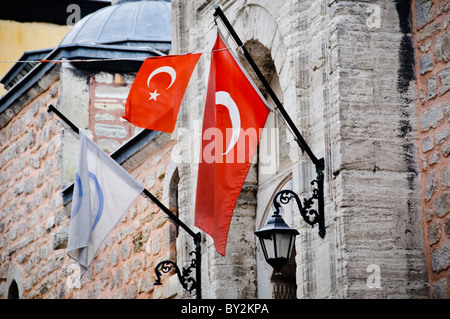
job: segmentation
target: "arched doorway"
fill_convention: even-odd
[[[168,209],[178,217],[179,215],[178,209],[179,205],[179,183],[180,179],[179,177],[178,168],[176,168],[170,180],[169,189],[169,199],[168,197],[169,205]],[[179,231],[177,226],[173,225],[176,229],[176,237],[178,237],[178,235]]]
[[[13,280],[10,285],[8,291],[7,299],[19,299],[19,289],[17,284],[15,280]]]
[[[276,276],[274,270],[271,278],[272,288],[272,299],[296,299],[296,291],[297,287],[296,278],[296,264],[295,260],[296,254],[295,245],[292,253],[291,257],[287,264],[281,269],[282,276]]]
[[[291,171],[292,163],[289,157],[287,131],[283,121],[276,112],[271,112],[266,123],[265,129],[260,139],[258,158],[258,179],[257,212],[255,223],[255,229],[260,229],[272,215],[272,200],[279,189],[292,189]],[[290,260],[282,270],[283,277],[275,276],[271,267],[264,261],[259,243],[257,243],[257,272],[258,298],[291,299],[296,298],[296,273],[295,250]],[[283,101],[283,92],[281,88],[279,78],[269,49],[256,40],[251,40],[244,44],[280,101]],[[271,108],[276,109],[273,101],[269,98],[266,90],[253,73],[249,72],[252,79],[266,98]],[[293,216],[284,216],[286,222],[293,227]],[[246,61],[241,60],[247,70],[251,70]],[[285,215],[291,215],[288,211]]]

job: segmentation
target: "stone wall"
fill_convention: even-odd
[[[22,108],[0,131],[0,298],[7,298],[10,287],[17,283],[19,298],[172,298],[177,296],[179,283],[173,272],[162,277],[163,286],[154,286],[155,275],[154,268],[158,262],[168,259],[176,261],[175,242],[179,232],[160,209],[145,197],[139,196],[101,246],[87,273],[79,281],[79,267],[66,253],[71,203],[63,204],[61,192],[73,179],[74,169],[67,163],[76,163],[78,146],[77,139],[62,127],[56,116],[47,113],[48,104],[57,105],[69,119],[82,128],[109,151],[120,145],[140,130],[119,118],[123,114],[126,96],[135,74],[126,74],[95,72],[88,73],[65,64],[61,69],[55,69],[46,78],[59,79],[45,82],[49,85],[30,100],[26,100],[28,94],[18,101]],[[121,165],[153,194],[168,206],[178,185],[172,183],[176,170],[170,160],[174,143],[168,134],[160,134]],[[54,75],[61,70],[61,80]],[[127,134],[117,136],[123,129]],[[121,125],[121,130],[112,125]],[[108,143],[103,143],[103,139],[109,139]]]
[[[118,73],[100,72],[95,74],[91,74],[89,79],[90,105],[89,113],[90,115],[89,128],[93,135],[93,140],[101,147],[108,152],[114,151],[125,141],[132,137],[140,129],[120,117],[124,114],[124,107],[131,85],[133,82],[135,74],[126,74]]]
[[[67,258],[62,250],[57,249],[58,243],[52,238],[57,231],[67,224],[68,219],[63,209],[60,195],[62,182],[61,127],[53,117],[47,113],[47,106],[51,103],[56,104],[60,84],[57,80],[50,87],[28,103],[9,123],[0,130],[1,155],[0,188],[0,278],[0,296],[6,299],[9,286],[14,281],[18,284],[20,297],[37,298],[60,295],[60,286],[56,283],[63,280],[61,268]]]
[[[449,191],[450,183],[450,85],[450,3],[447,1],[415,0],[412,7],[413,11],[417,88],[415,100],[419,119],[418,154],[422,169],[421,190],[422,208],[423,212],[422,223],[424,231],[425,254],[427,255],[431,295],[434,298],[450,298],[450,214],[450,195]]]
[[[68,276],[66,280],[64,298],[120,298],[133,299],[172,298],[176,296],[179,283],[175,274],[167,274],[162,277],[163,286],[154,286],[155,275],[154,269],[159,261],[166,260],[176,261],[175,243],[177,234],[176,228],[152,201],[143,196],[139,196],[100,247],[90,268],[80,282],[76,280],[78,274],[77,269],[71,261],[66,271]],[[130,174],[159,199],[163,201],[165,178],[170,178],[166,173],[173,145],[166,136],[161,135],[146,148],[140,151],[145,153],[145,160],[137,165],[133,162]],[[124,166],[129,168],[130,164],[125,161]],[[160,149],[159,145],[166,145]]]
[[[277,76],[277,93],[291,117],[318,158],[325,157],[325,203],[327,234],[324,240],[317,236],[317,230],[306,225],[298,214],[294,216],[294,225],[301,233],[296,242],[296,281],[298,298],[420,298],[428,296],[420,214],[420,174],[415,145],[417,123],[414,102],[414,64],[411,31],[406,30],[411,4],[407,1],[335,1],[331,0],[303,1],[196,1],[172,1],[174,53],[205,52],[191,80],[179,118],[179,126],[193,131],[196,120],[201,122],[206,88],[210,48],[215,38],[214,5],[220,5],[244,43],[251,48],[262,47],[270,54],[271,67]],[[256,282],[258,289],[266,289],[271,274],[251,261],[259,256],[252,233],[263,225],[270,210],[271,195],[291,176],[293,189],[303,197],[310,197],[310,181],[315,177],[314,168],[307,156],[302,153],[290,134],[279,134],[279,165],[269,178],[255,180],[251,173],[246,183],[254,186],[256,205],[238,205],[232,220],[226,256],[221,258],[212,248],[210,237],[205,238],[206,248],[203,260],[210,271],[203,278],[205,294],[215,298],[269,296],[254,291],[251,285]],[[196,164],[188,161],[182,166],[188,199],[180,214],[188,219],[194,205]],[[219,20],[217,24],[237,56],[242,57]],[[247,255],[250,245],[257,251],[256,257]],[[239,245],[239,236],[245,236],[245,245]],[[373,276],[377,277],[376,283],[372,283]],[[239,255],[250,256],[244,260]]]
[[[215,38],[214,5],[220,4],[246,45],[267,55],[261,59],[268,62],[274,88],[316,156],[325,158],[325,204],[327,235],[323,240],[293,212],[289,223],[300,231],[296,244],[296,282],[298,298],[428,298],[427,265],[433,297],[448,298],[449,253],[448,182],[448,133],[450,81],[448,44],[449,36],[448,1],[359,1],[311,0],[278,2],[269,0],[195,1],[172,0],[173,54],[203,51],[183,101],[174,135],[160,134],[122,166],[191,227],[193,223],[198,148],[209,64],[209,51]],[[175,275],[164,275],[162,286],[153,286],[154,267],[160,260],[171,259],[183,266],[189,263],[192,240],[184,231],[176,229],[150,201],[140,195],[105,241],[86,275],[79,282],[77,266],[66,254],[70,204],[63,205],[60,195],[62,188],[73,181],[78,143],[47,111],[47,104],[55,104],[78,126],[87,130],[92,138],[109,152],[139,131],[119,118],[134,74],[84,71],[63,63],[60,78],[18,100],[13,107],[20,110],[0,131],[0,296],[6,298],[14,281],[22,298],[167,298],[192,297],[183,291]],[[254,298],[271,295],[265,289],[270,289],[270,268],[256,260],[261,257],[253,232],[264,224],[270,209],[270,198],[276,190],[287,185],[304,197],[310,196],[314,168],[287,131],[278,134],[278,163],[268,176],[262,176],[258,163],[252,166],[233,215],[225,258],[218,255],[209,236],[204,234],[202,242],[202,289],[204,298]],[[175,164],[172,154],[176,144],[179,156]],[[412,7],[413,31],[408,23]]]

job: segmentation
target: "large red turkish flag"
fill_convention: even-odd
[[[225,255],[226,245],[230,223],[235,206],[255,153],[261,132],[265,124],[269,112],[265,101],[241,67],[228,50],[219,33],[212,51],[207,93],[203,121],[202,146],[202,152],[198,170],[198,177],[195,210],[195,225],[213,237],[216,249],[219,254]]]
[[[179,109],[187,86],[193,71],[202,53],[196,54],[178,55],[155,57],[151,57],[146,59],[140,69],[133,83],[128,96],[125,107],[125,114],[124,118],[136,126],[153,130],[171,133],[174,129]]]

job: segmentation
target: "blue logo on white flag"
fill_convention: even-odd
[[[103,212],[104,202],[104,198],[102,189],[95,174],[89,171],[90,193],[91,212],[93,221],[92,226],[92,230],[94,230],[99,221],[101,217]],[[76,201],[77,205],[72,214],[70,219],[73,219],[77,214],[79,212],[84,194],[80,176],[76,173],[75,179],[78,189],[78,200]]]
[[[103,151],[80,130],[79,154],[76,172],[69,232],[68,255],[79,263],[81,276],[86,272],[101,244],[136,198],[144,188],[116,162]]]

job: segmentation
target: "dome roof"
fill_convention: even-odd
[[[154,0],[150,1],[127,2],[122,4],[109,6],[99,10],[85,17],[73,26],[61,42],[59,47],[78,45],[115,45],[145,47],[150,47],[161,51],[167,53],[170,48],[171,38],[171,33],[170,2]]]

